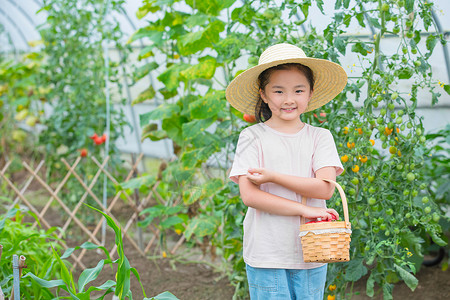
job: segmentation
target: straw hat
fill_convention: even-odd
[[[340,65],[323,59],[311,58],[307,57],[302,49],[290,44],[283,43],[271,46],[261,54],[258,65],[247,70],[236,77],[229,85],[226,90],[226,98],[234,108],[246,114],[254,115],[256,106],[259,96],[258,77],[260,73],[269,68],[278,65],[288,63],[299,63],[309,67],[312,70],[314,78],[314,92],[312,97],[305,112],[313,110],[329,102],[341,92],[347,83],[347,75],[344,69]]]

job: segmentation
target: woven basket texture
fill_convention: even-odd
[[[301,238],[304,262],[322,262],[324,263],[350,261],[349,255],[350,237],[350,233],[341,232],[339,233],[335,233],[315,234],[310,232]]]

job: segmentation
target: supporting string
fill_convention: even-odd
[[[110,131],[110,103],[109,80],[109,61],[108,40],[104,38],[103,43],[104,54],[105,68],[105,86],[106,108],[106,130],[107,138],[105,142],[105,156],[109,156],[110,136],[111,138]],[[108,175],[104,174],[103,189],[103,206],[105,210],[107,207],[107,176]],[[106,235],[106,219],[104,219],[102,225],[102,245],[105,245]],[[108,15],[109,5],[109,0],[105,1],[105,15],[104,13],[105,27],[107,24],[106,19]],[[105,165],[105,169],[108,167]]]

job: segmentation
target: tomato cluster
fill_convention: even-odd
[[[95,145],[100,145],[104,143],[107,139],[107,135],[105,133],[101,136],[99,136],[95,133],[89,138],[92,139],[94,141]]]

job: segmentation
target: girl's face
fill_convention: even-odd
[[[276,70],[270,75],[269,82],[263,90],[260,90],[261,99],[266,103],[267,103],[272,113],[271,122],[283,123],[291,121],[295,122],[300,121],[299,116],[305,111],[312,96],[313,92],[311,89],[310,84],[306,77],[302,72],[295,68],[284,70]]]

